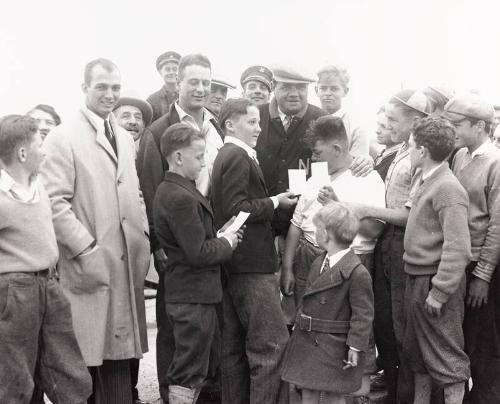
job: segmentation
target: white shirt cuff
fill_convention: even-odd
[[[272,200],[274,208],[275,209],[279,206],[279,202],[277,196],[270,197],[271,201]]]

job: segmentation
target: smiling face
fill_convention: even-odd
[[[341,108],[343,96],[344,98],[347,93],[347,89],[342,85],[340,78],[332,75],[327,75],[319,80],[316,89],[316,93],[320,101],[322,109],[326,111],[331,114],[337,112]]]
[[[145,126],[141,110],[135,106],[127,105],[122,105],[114,111],[114,114],[117,119],[119,125],[129,132],[132,136],[134,140],[138,140],[142,134],[144,130]]]
[[[251,106],[247,107],[247,114],[237,116],[233,119],[227,120],[229,121],[225,124],[230,127],[231,132],[229,132],[252,148],[256,147],[257,140],[261,131],[260,124],[260,114],[258,108],[252,104]]]
[[[106,119],[113,110],[120,96],[121,86],[121,77],[119,71],[116,69],[109,71],[99,64],[94,66],[92,70],[90,83],[84,83],[82,86],[83,90],[86,95],[86,104],[88,108],[102,118]]]
[[[287,115],[295,115],[304,109],[307,105],[307,93],[308,85],[304,83],[297,83],[277,82],[274,92],[279,107],[282,112]]]
[[[203,108],[210,93],[211,77],[211,70],[207,67],[193,64],[186,66],[179,76],[179,103],[182,109],[189,111],[198,110]]]
[[[33,109],[35,110],[30,111],[28,115],[34,119],[37,123],[39,132],[43,140],[51,130],[56,126],[56,122],[51,114],[44,111],[37,109]]]
[[[413,126],[414,120],[416,118],[409,116],[405,115],[402,109],[391,103],[386,105],[385,112],[387,118],[388,128],[391,132],[391,139],[393,143],[408,142]]]
[[[176,62],[166,62],[160,67],[159,72],[165,83],[165,84],[170,85],[176,85],[177,81],[178,71],[178,63]]]
[[[270,91],[268,87],[263,83],[259,81],[255,80],[250,80],[245,83],[244,87],[243,96],[248,99],[252,101],[256,106],[261,105],[269,102]]]
[[[391,137],[391,132],[385,112],[380,112],[377,117],[377,122],[376,139],[379,144],[389,146],[393,144]]]

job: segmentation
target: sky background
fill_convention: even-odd
[[[2,7],[2,22],[0,26],[0,115],[25,112],[38,103],[52,104],[64,119],[70,117],[83,102],[81,87],[84,65],[96,57],[107,57],[118,65],[122,74],[123,94],[135,94],[145,98],[163,84],[155,68],[156,56],[167,50],[176,50],[182,54],[200,52],[211,58],[214,76],[239,85],[232,95],[240,95],[239,78],[242,71],[252,64],[288,65],[311,77],[325,64],[341,64],[349,70],[351,77],[350,91],[345,105],[369,127],[374,121],[377,109],[400,87],[422,88],[430,84],[447,85],[459,92],[476,89],[493,103],[500,104],[500,1],[436,0],[432,1],[346,0],[282,0],[138,1],[120,0],[30,1],[6,0]],[[309,102],[319,104],[311,88]]]

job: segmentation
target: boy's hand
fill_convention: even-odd
[[[236,218],[237,217],[233,216],[218,230],[218,233],[222,233],[233,223]]]
[[[283,267],[281,273],[280,277],[280,281],[281,291],[283,295],[288,296],[292,296],[295,284],[295,278],[292,271],[290,270],[285,270]]]
[[[230,240],[232,250],[234,251],[237,247],[240,242],[242,241],[244,233],[245,225],[243,225],[240,229],[235,232],[228,233],[224,233],[223,237],[228,238],[226,239]]]
[[[324,205],[331,201],[339,201],[339,200],[332,187],[330,186],[324,186],[319,190],[317,199],[320,204]]]
[[[366,177],[373,169],[373,161],[370,157],[366,156],[356,156],[352,162],[350,168],[353,176],[358,177]]]
[[[476,277],[474,277],[470,282],[466,302],[469,307],[473,309],[478,309],[487,304],[488,300],[489,283],[488,282]]]
[[[346,364],[345,365],[342,370],[346,370],[350,368],[355,367],[358,365],[359,357],[359,352],[349,349],[348,354],[347,360],[342,361]]]
[[[425,301],[424,306],[424,307],[428,314],[432,316],[439,317],[441,314],[441,312],[443,304],[432,297],[430,293],[429,293]]]
[[[160,267],[155,269],[160,273],[165,272],[167,268],[167,257],[163,249],[161,248],[160,248],[154,251],[154,256],[157,264]]]
[[[279,205],[277,205],[281,208],[289,208],[296,205],[298,201],[298,199],[296,195],[291,192],[284,192],[277,195],[276,196],[278,200]]]

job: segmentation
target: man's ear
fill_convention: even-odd
[[[344,96],[346,96],[349,92],[350,88],[349,90],[349,87],[344,87]]]
[[[17,157],[20,162],[24,163],[26,160],[27,156],[27,152],[25,147],[20,147],[17,151]]]
[[[318,86],[313,87],[315,88],[315,92],[317,96],[318,94]]]
[[[86,83],[82,83],[81,86],[81,88],[84,94],[87,94],[88,90],[88,85]]]

